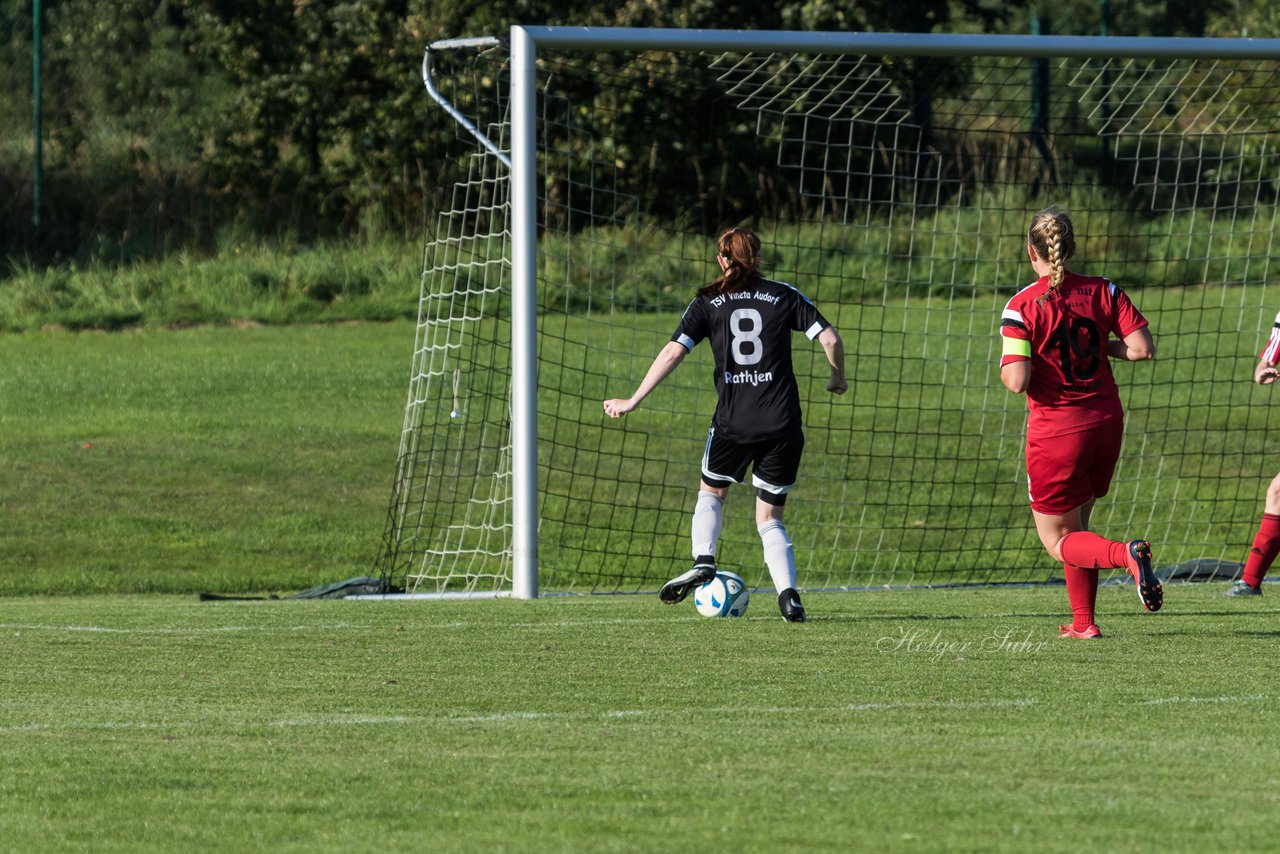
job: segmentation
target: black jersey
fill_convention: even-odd
[[[718,435],[735,439],[760,439],[783,435],[801,428],[799,392],[792,365],[791,332],[801,331],[811,340],[830,325],[805,296],[788,284],[757,277],[750,285],[734,293],[696,296],[686,310],[672,339],[691,351],[700,341],[709,337],[714,357],[718,403],[712,423]]]

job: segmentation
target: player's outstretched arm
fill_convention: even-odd
[[[612,399],[604,401],[603,406],[605,414],[614,419],[620,418],[636,408],[661,382],[675,370],[687,354],[687,350],[679,343],[672,341],[666,344],[657,356],[634,394],[629,399]]]
[[[1262,358],[1256,367],[1254,373],[1254,381],[1259,384],[1264,385],[1270,384],[1276,381],[1280,374],[1275,365]]]
[[[828,326],[820,332],[817,339],[822,346],[831,369],[831,374],[826,387],[828,391],[838,395],[845,393],[848,387],[845,372],[845,356],[842,338],[834,327]]]
[[[1139,361],[1153,359],[1155,355],[1155,346],[1149,327],[1143,326],[1128,334],[1123,341],[1112,339],[1107,342],[1108,357],[1129,361]]]

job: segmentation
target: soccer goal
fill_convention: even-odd
[[[1006,393],[998,378],[1000,311],[1010,295],[1034,279],[1023,250],[1032,213],[1052,205],[1071,212],[1080,244],[1072,268],[1118,282],[1152,322],[1157,361],[1114,366],[1127,411],[1125,448],[1111,494],[1097,504],[1091,527],[1105,535],[1149,537],[1160,568],[1242,562],[1280,457],[1264,452],[1266,417],[1274,391],[1251,383],[1252,366],[1280,305],[1272,280],[1280,168],[1280,41],[857,34],[515,27],[508,38],[441,42],[428,49],[423,74],[444,121],[457,126],[452,195],[436,215],[425,249],[418,323],[401,445],[377,570],[406,591],[535,596],[541,591],[650,592],[689,563],[689,528],[706,428],[715,405],[710,355],[701,347],[634,413],[618,423],[603,416],[601,401],[631,393],[697,288],[715,276],[714,239],[728,225],[751,226],[764,240],[766,274],[799,287],[843,333],[848,354],[850,393],[830,397],[820,348],[796,341],[807,441],[799,482],[786,509],[802,586],[808,589],[1042,581],[1059,571],[1043,553],[1030,522],[1022,455],[1026,400]],[[747,489],[735,488],[727,503],[719,559],[754,585],[768,585]]]

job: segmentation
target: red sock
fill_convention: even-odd
[[[1064,563],[1069,563],[1082,568],[1094,569],[1107,568],[1129,568],[1129,557],[1128,544],[1109,540],[1088,531],[1071,532],[1063,537],[1059,544],[1060,553]]]
[[[1078,631],[1082,631],[1095,622],[1095,609],[1099,572],[1095,569],[1087,569],[1065,562],[1063,568],[1069,600],[1073,615],[1073,628]]]
[[[1264,513],[1261,520],[1260,527],[1255,537],[1244,568],[1243,580],[1252,587],[1259,587],[1265,577],[1270,566],[1280,551],[1280,515]]]

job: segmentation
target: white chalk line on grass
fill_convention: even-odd
[[[0,631],[45,631],[75,633],[180,635],[184,634],[259,633],[342,630],[365,630],[373,632],[385,630],[388,626],[348,623],[303,624],[286,626],[270,625],[238,625],[203,627],[110,627],[106,626],[0,623]],[[631,625],[653,625],[670,624],[670,619],[650,618],[613,619],[503,623],[502,627],[517,630],[544,628],[558,629],[576,626]],[[448,622],[409,623],[406,628],[417,630],[460,630],[473,629],[491,631],[495,625],[491,623],[456,620]]]
[[[18,624],[0,624],[0,631],[46,631],[74,633],[137,635],[182,635],[235,633],[358,630],[379,631],[377,627],[362,624],[340,623],[328,623],[313,625],[269,626],[250,626],[238,625],[207,627],[118,627],[74,625]],[[433,627],[449,627],[443,623]]]
[[[687,710],[641,710],[634,709],[597,712],[541,712],[517,711],[482,714],[425,716],[328,715],[258,721],[221,719],[204,725],[243,727],[262,726],[276,728],[395,726],[423,724],[444,725],[494,724],[566,720],[578,721],[657,718],[688,714]],[[839,704],[825,707],[805,706],[724,707],[699,710],[701,714],[732,716],[767,715],[825,715],[847,713],[910,710],[940,710],[1023,708],[1040,705],[1035,699],[981,701],[912,701]],[[155,730],[193,729],[202,725],[189,721],[155,722],[89,722],[75,723],[62,721],[57,723],[32,723],[0,726],[0,735],[18,735],[42,732]],[[1208,697],[1171,697],[1134,701],[1131,705],[1210,704],[1222,705],[1271,701],[1272,696],[1252,695]]]
[[[413,716],[328,715],[264,721],[234,720],[227,722],[234,726],[261,726],[285,728],[419,724],[475,724],[532,721],[634,719],[687,714],[687,710],[610,710],[602,712],[545,712],[515,711],[465,715]],[[1036,700],[994,700],[990,701],[905,701],[901,702],[841,704],[828,707],[785,707],[775,706],[753,707],[725,707],[699,710],[701,714],[728,715],[754,715],[837,714],[847,712],[870,712],[906,709],[959,709],[1033,706]],[[0,735],[48,731],[155,729],[196,727],[194,722],[104,722],[79,724],[62,722],[57,724],[35,723],[0,727]]]
[[[40,732],[105,731],[130,731],[187,729],[194,728],[195,724],[183,721],[173,722],[140,722],[131,722],[55,723],[33,723],[10,726],[0,726],[0,735]]]
[[[1256,694],[1250,695],[1207,697],[1178,697],[1160,698],[1142,701],[1141,705],[1205,704],[1229,704],[1263,702],[1272,699],[1266,695]]]
[[[239,625],[192,627],[120,627],[79,625],[0,623],[0,631],[40,631],[82,633],[157,635],[263,633],[339,630],[364,630],[375,632],[389,628],[384,625],[341,623],[282,625]],[[514,631],[546,629],[555,630],[576,627],[623,626],[670,626],[674,622],[705,622],[705,618],[691,614],[683,621],[666,616],[634,618],[607,618],[580,620],[561,620],[502,622],[501,628]],[[421,622],[404,621],[398,625],[415,631],[448,630],[476,630],[488,632],[496,628],[493,622],[455,620],[447,622]],[[847,620],[842,618],[827,620],[831,624],[857,621],[851,614]],[[906,616],[902,621],[911,621]]]

